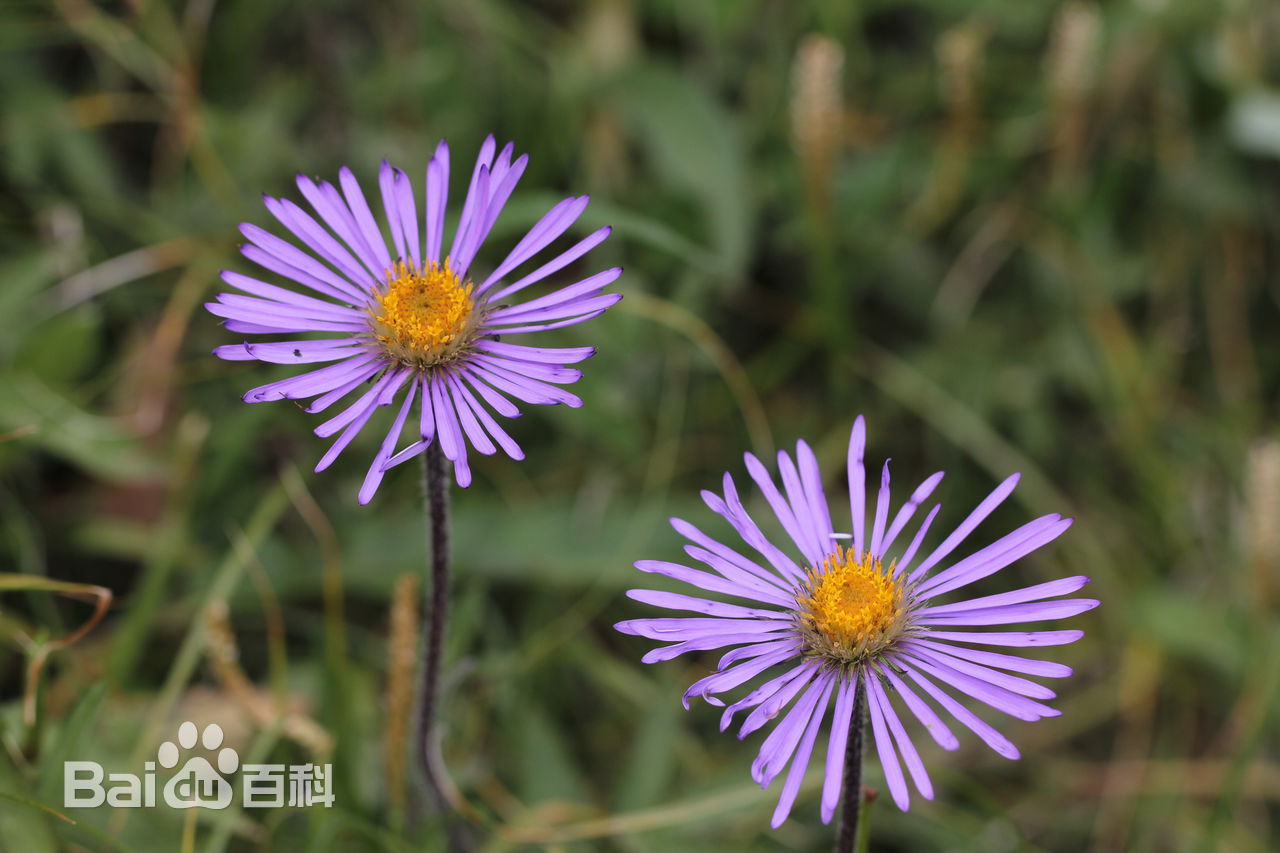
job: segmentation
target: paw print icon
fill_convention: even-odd
[[[163,799],[166,805],[176,809],[202,808],[225,809],[230,805],[234,792],[233,787],[226,777],[236,771],[239,766],[239,757],[234,749],[222,746],[224,734],[220,726],[212,723],[200,731],[195,723],[185,720],[178,729],[177,744],[167,740],[158,748],[157,759],[160,766],[170,770],[177,767],[184,751],[191,751],[198,743],[207,751],[216,753],[215,760],[216,766],[203,756],[191,756],[163,787]]]

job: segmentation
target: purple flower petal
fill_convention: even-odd
[[[403,170],[396,169],[394,189],[396,210],[406,242],[406,246],[412,266],[419,269],[423,266],[420,248],[420,235],[418,223],[416,202],[409,177]],[[388,212],[389,217],[393,213]]]
[[[794,710],[815,697],[812,689],[833,675],[831,671],[822,669],[817,661],[811,661],[813,668],[795,673],[797,677],[760,702],[744,720],[738,734],[739,740],[744,738],[778,716],[800,690],[806,691]],[[770,742],[776,734],[783,744],[787,739],[786,733],[779,734],[776,727],[763,744],[753,771],[759,768],[762,772],[771,769],[774,775],[786,765],[787,755],[775,756],[776,760],[772,762],[766,759],[770,751]],[[769,783],[762,774],[755,776],[757,782],[766,787]],[[804,722],[792,719],[796,726],[803,726]],[[792,739],[788,752],[795,745]],[[768,779],[772,779],[772,774],[768,774]],[[813,675],[812,683],[809,675]]]
[[[486,301],[490,303],[501,303],[504,299],[558,271],[584,255],[610,235],[612,228],[607,226],[596,231],[550,261],[489,297]],[[499,279],[498,273],[503,272],[500,267],[477,290],[481,293]]]
[[[723,564],[731,566],[755,578],[764,583],[777,588],[793,596],[796,590],[792,584],[730,548],[711,538],[689,523],[679,518],[672,518],[668,521],[676,531],[720,560]],[[695,559],[703,559],[695,555]]]
[[[261,343],[247,342],[216,347],[212,353],[223,360],[237,361],[254,360],[277,364],[302,364],[335,361],[344,359],[367,352],[365,345],[350,338],[341,338],[326,340],[303,340]]]
[[[544,319],[554,319],[569,313],[582,313],[575,306],[589,303],[605,287],[617,280],[622,271],[622,267],[613,267],[524,303],[495,309],[487,315],[487,325],[500,325]]]
[[[912,643],[975,663],[1042,677],[1062,678],[1070,676],[1073,672],[1070,667],[1052,662],[1028,659],[1017,656],[975,650],[932,641],[921,638],[915,638]]]
[[[945,647],[941,649],[925,646],[913,639],[902,643],[898,646],[902,651],[911,653],[918,661],[926,661],[941,666],[945,666],[989,684],[997,686],[1016,694],[1036,699],[1049,700],[1056,698],[1056,693],[1051,689],[1032,681],[948,654]]]
[[[435,435],[435,417],[434,406],[430,392],[431,377],[423,375],[421,379],[422,390],[419,432],[422,439],[429,442]]]
[[[763,787],[768,787],[776,776],[789,762],[821,699],[829,695],[825,690],[835,675],[831,671],[821,673],[810,683],[801,697],[783,719],[766,738],[752,767],[752,777]],[[764,708],[771,707],[778,696],[753,711],[753,716]]]
[[[475,397],[462,380],[456,378],[451,380],[451,388],[455,393],[455,400],[460,399],[462,405],[467,407],[492,438],[504,451],[511,458],[518,461],[524,458],[524,454],[519,446],[506,431],[501,428],[479,401]]]
[[[384,273],[392,268],[392,259],[387,250],[385,239],[378,227],[358,182],[349,168],[345,166],[339,170],[340,183],[350,211],[366,247],[372,251],[372,255]]]
[[[798,440],[796,447],[796,460],[801,477],[803,489],[815,521],[821,547],[827,552],[834,550],[833,534],[834,530],[829,507],[822,481],[822,475],[815,455],[809,445],[804,440]]]
[[[868,671],[864,671],[862,678],[863,689],[867,692],[867,706],[878,757],[894,802],[900,810],[905,811],[909,809],[910,798],[908,789],[881,709],[872,690],[875,679]]]
[[[343,428],[363,412],[366,408],[389,404],[391,397],[409,376],[409,369],[388,370],[378,381],[346,409],[314,429],[315,434],[321,437],[329,437]]]
[[[690,557],[710,567],[734,587],[733,595],[745,594],[737,590],[750,590],[749,596],[760,601],[765,601],[789,608],[796,607],[796,597],[793,590],[784,589],[775,582],[767,582],[708,551],[695,545],[687,545],[684,550]]]
[[[397,442],[416,396],[418,382],[410,382],[408,391],[393,425],[384,438],[382,445],[369,468],[358,495],[358,502],[362,505],[367,505],[375,493],[383,478],[385,470],[384,464],[391,455]]]
[[[480,166],[472,192],[468,194],[468,205],[472,204],[472,196],[477,200],[470,211],[464,208],[449,257],[451,267],[460,277],[465,279],[474,255],[473,249],[481,224],[479,220],[483,213],[481,209],[487,201],[491,178],[491,169],[486,166]]]
[[[830,823],[840,800],[848,735],[852,718],[852,711],[858,684],[857,678],[842,678],[837,694],[825,765],[825,774],[821,802],[821,816],[824,824]]]
[[[352,294],[352,285],[312,257],[286,241],[254,225],[246,223],[240,226],[240,231],[252,245],[242,247],[241,252],[248,259],[267,269],[318,291],[342,300],[367,298],[357,290]]]
[[[1052,601],[969,610],[950,615],[921,617],[917,620],[920,625],[944,625],[975,626],[1009,624],[1069,618],[1097,607],[1100,602],[1090,599],[1060,599]]]
[[[603,314],[607,309],[622,299],[622,294],[614,294],[606,296],[599,297],[600,302],[605,306],[588,313],[555,322],[539,323],[532,323],[525,325],[499,328],[491,331],[505,336],[545,331],[580,324]]]
[[[893,575],[899,577],[910,564],[940,509],[940,504],[935,504],[925,518],[909,546],[901,559],[895,562]]]
[[[575,318],[596,312],[605,310],[618,302],[621,298],[621,294],[603,294],[574,299],[534,310],[522,305],[496,311],[486,317],[484,328],[486,332],[505,334],[507,330],[503,324],[541,324]]]
[[[399,210],[399,204],[396,194],[396,178],[395,171],[389,162],[384,159],[381,164],[379,172],[379,188],[381,193],[385,215],[392,234],[392,239],[396,252],[396,258],[407,260],[408,256],[403,225]]]
[[[881,545],[882,553],[888,551],[901,531],[910,520],[918,508],[923,502],[934,490],[944,477],[944,472],[936,472],[922,483],[912,494],[907,502],[903,505],[895,516],[887,532]]]
[[[860,558],[864,548],[865,520],[865,470],[864,459],[866,436],[864,419],[860,414],[854,421],[848,452],[848,478],[853,529],[854,553]]]
[[[891,666],[878,667],[879,674],[888,680],[907,706],[940,746],[948,750],[956,750],[959,746],[959,741],[938,715],[911,690],[894,672]]]
[[[700,696],[709,703],[723,705],[718,699],[713,699],[714,694],[725,692],[741,685],[772,667],[794,658],[799,642],[793,638],[784,639],[752,644],[740,648],[745,649],[765,648],[765,652],[750,660],[735,667],[717,672],[696,681],[683,693],[682,702],[687,711],[689,707],[689,699],[695,696]],[[742,649],[736,649],[723,656],[727,657]]]
[[[776,487],[769,473],[762,463],[751,453],[745,453],[744,459],[749,474],[757,486],[785,531],[802,553],[806,561],[811,565],[820,565],[826,554],[818,549],[813,539],[801,525],[791,506]]]
[[[362,412],[349,423],[346,428],[318,463],[315,470],[318,473],[328,468],[336,459],[341,452],[360,431],[381,405],[385,405],[391,401],[389,395],[376,399],[364,406]],[[394,392],[394,387],[390,390]]]
[[[472,410],[463,398],[458,389],[458,380],[447,372],[443,372],[453,408],[463,431],[471,446],[483,455],[494,455],[497,449],[481,427]]]
[[[459,221],[449,253],[449,259],[457,259],[463,246],[465,239],[479,208],[483,205],[487,191],[488,178],[496,148],[496,143],[493,136],[489,134],[483,142],[475,164]],[[466,273],[455,264],[454,269],[460,276]]]
[[[532,257],[556,239],[573,224],[587,207],[588,196],[565,199],[555,205],[533,227],[504,260],[477,290],[477,295],[483,294],[490,287],[504,276]],[[520,282],[522,287],[531,282]]]
[[[482,338],[473,345],[474,349],[499,357],[531,362],[561,365],[577,363],[593,356],[596,352],[596,347],[550,348],[539,348],[522,345],[503,343]]]
[[[449,150],[447,144],[442,140],[438,145],[434,155],[427,168],[425,187],[425,225],[426,229],[425,260],[439,264],[441,257],[445,211],[447,201],[450,166],[449,161]]]
[[[291,333],[332,331],[358,334],[366,330],[368,326],[359,320],[317,319],[300,316],[295,312],[288,311],[285,307],[269,310],[267,308],[249,307],[218,302],[206,303],[204,307],[212,314],[232,320],[253,323],[263,327],[272,332]],[[221,294],[224,298],[230,294]]]
[[[313,182],[305,176],[299,174],[296,179],[297,187],[326,225],[344,242],[364,268],[373,282],[384,281],[386,272],[360,236],[358,227],[352,214],[336,188],[327,182]]]
[[[217,300],[221,305],[245,309],[250,312],[295,319],[346,322],[351,323],[354,330],[360,332],[368,329],[368,318],[366,314],[348,307],[294,294],[292,299],[285,299],[275,295],[267,296],[271,291],[271,286],[264,284],[256,289],[263,295],[249,296],[231,293],[220,293]],[[250,279],[240,279],[237,285],[245,289],[253,286]],[[290,292],[281,290],[284,295]]]
[[[315,308],[322,312],[336,312],[343,317],[354,317],[367,321],[367,315],[350,307],[345,299],[339,304],[309,296],[230,271],[223,271],[221,279],[231,286],[261,298],[302,308]]]
[[[555,386],[492,364],[481,365],[474,362],[467,366],[470,373],[482,379],[487,383],[526,402],[548,404],[562,403],[573,408],[581,408],[582,400],[575,395]]]
[[[935,685],[923,674],[911,668],[903,668],[907,675],[928,693],[955,719],[973,732],[998,754],[1011,760],[1015,760],[1021,757],[1016,747],[1005,737]]]
[[[379,284],[351,253],[310,215],[292,201],[264,196],[264,202],[274,217],[318,256],[340,273],[340,277],[336,279],[326,278],[326,286],[335,289],[330,295],[361,305],[368,302],[370,290]]]
[[[726,472],[722,481],[724,492],[724,498],[704,490],[701,495],[708,507],[726,519],[740,535],[744,541],[759,553],[785,578],[794,582],[800,582],[805,577],[804,572],[784,553],[765,537],[746,510],[739,497],[733,479]]]
[[[670,577],[709,592],[716,592],[729,596],[744,598],[763,603],[784,607],[794,607],[795,601],[793,597],[788,597],[777,592],[733,582],[722,577],[681,565],[663,561],[641,560],[634,563],[637,569]]]
[[[453,407],[447,399],[444,378],[439,375],[433,375],[430,379],[430,395],[436,423],[436,434],[445,457],[454,463],[456,480],[461,487],[465,488],[469,486],[471,481],[470,471],[467,465],[466,445]]]
[[[366,424],[376,410],[377,406],[369,406],[356,418],[351,422],[325,453],[315,467],[315,472],[319,473],[330,467],[340,454],[350,443]]]
[[[379,373],[387,368],[381,361],[375,361],[359,371],[351,375],[346,382],[322,395],[313,399],[304,409],[307,413],[314,414],[325,410],[335,403],[345,398],[358,388],[373,380]]]
[[[895,654],[894,660],[906,670],[921,670],[928,673],[961,692],[1002,712],[1019,719],[1032,722],[1042,718],[1061,715],[1059,711],[987,681],[963,673],[934,659],[926,659],[919,652]]]
[[[717,663],[717,670],[724,670],[731,665],[740,661],[786,649],[793,653],[800,651],[802,643],[798,637],[792,637],[783,639],[769,640],[740,647],[725,653]]]
[[[890,500],[890,478],[889,459],[883,465],[880,486],[878,496],[869,551],[875,559],[880,559],[883,555],[882,545]]]
[[[273,325],[265,325],[236,320],[225,320],[222,324],[227,330],[238,334],[275,334],[281,331]],[[296,330],[302,332],[308,332],[313,330],[308,329]]]
[[[614,626],[620,632],[662,641],[674,641],[717,634],[764,634],[788,629],[787,625],[772,619],[704,617],[658,617],[623,621]],[[754,636],[749,642],[758,642],[762,637]],[[777,639],[775,636],[764,639]]]
[[[917,589],[917,595],[930,597],[945,594],[996,572],[1036,550],[1061,535],[1072,523],[1073,519],[1063,519],[1055,513],[1031,522],[921,584]]]
[[[504,417],[515,418],[520,416],[520,410],[507,399],[479,378],[475,376],[471,370],[465,366],[459,369],[459,374],[470,387],[475,390],[488,405]]]
[[[581,378],[582,372],[576,369],[535,362],[528,362],[506,358],[498,358],[477,353],[470,356],[470,364],[499,368],[537,380],[554,384],[572,384]]]
[[[273,401],[284,399],[301,399],[317,395],[343,384],[359,373],[370,369],[375,372],[382,367],[373,354],[365,353],[350,358],[340,363],[254,388],[245,393],[244,400],[251,403]]]
[[[934,795],[932,785],[924,765],[914,744],[907,734],[898,715],[892,706],[879,679],[874,677],[868,677],[869,697],[879,708],[880,713],[892,736],[898,751],[917,789],[926,800],[932,800]]]
[[[1039,631],[1035,632],[959,632],[930,630],[927,635],[932,638],[949,641],[1009,647],[1026,647],[1063,645],[1075,642],[1084,637],[1084,632],[1080,630]]]
[[[824,717],[835,682],[835,678],[829,678],[818,701],[814,712],[805,730],[790,767],[777,805],[771,820],[771,826],[776,829],[785,821],[789,814],[804,778],[812,753],[815,740]]]
[[[993,511],[1012,493],[1020,478],[1020,474],[1014,474],[1007,478],[990,493],[966,518],[922,563],[919,567],[908,576],[909,580],[914,581],[924,576],[926,572],[949,554]]]
[[[811,506],[797,467],[788,454],[780,450],[776,456],[787,503],[790,507],[804,541],[808,543],[807,550],[817,555],[811,564],[815,566],[820,565],[823,559],[834,550],[834,541],[831,536],[832,530],[823,524],[821,511]]]
[[[724,731],[729,728],[737,712],[749,708],[756,708],[767,702],[771,702],[770,707],[755,715],[749,716],[738,735],[740,739],[761,726],[776,715],[809,682],[820,666],[816,660],[807,660],[797,665],[757,687],[745,696],[726,707],[721,716],[720,730]],[[796,640],[795,636],[786,639]]]
[[[685,640],[674,645],[662,647],[650,651],[642,657],[642,662],[651,663],[673,659],[687,652],[694,651],[703,651],[721,648],[726,646],[747,643],[755,640],[758,636],[749,632],[735,634],[710,634]]]
[[[915,611],[919,615],[943,615],[1001,605],[1019,604],[1036,601],[1074,592],[1085,586],[1090,580],[1084,575],[1071,577],[1023,588],[1009,592],[943,605],[925,608]]]
[[[755,608],[704,599],[686,595],[654,590],[635,589],[627,591],[626,595],[634,600],[670,609],[697,612],[718,617],[785,620],[790,624],[791,614],[784,612]],[[635,566],[643,571],[655,571],[655,566],[661,565],[654,561],[638,561]],[[675,564],[665,564],[677,568]],[[642,564],[650,567],[645,569]]]
[[[527,155],[523,155],[503,171],[496,167],[490,178],[491,191],[488,196],[486,209],[482,216],[477,217],[465,251],[460,261],[461,268],[467,269],[474,257],[477,250],[489,233],[523,173],[528,161]],[[508,159],[510,155],[510,144],[503,152]]]

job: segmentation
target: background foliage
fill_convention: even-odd
[[[416,475],[399,468],[368,509],[354,502],[373,436],[320,476],[313,420],[288,404],[243,406],[238,397],[264,370],[209,357],[229,336],[201,308],[223,267],[238,268],[236,223],[268,223],[257,194],[291,195],[296,171],[331,177],[346,162],[367,182],[384,156],[417,173],[442,135],[465,162],[489,131],[531,153],[531,166],[490,246],[495,253],[563,192],[593,193],[585,228],[616,224],[597,261],[626,265],[619,308],[555,342],[601,344],[579,388],[585,409],[531,411],[515,427],[528,461],[481,460],[472,489],[455,495],[457,580],[444,754],[491,850],[827,850],[832,832],[817,821],[816,771],[789,824],[769,832],[772,801],[747,776],[756,745],[718,734],[713,710],[682,711],[677,696],[714,658],[641,666],[642,643],[609,628],[643,609],[624,598],[633,559],[678,554],[666,516],[711,521],[696,492],[741,469],[740,453],[811,439],[837,487],[851,419],[868,414],[873,456],[893,456],[901,483],[945,467],[943,529],[1011,470],[1024,472],[1021,488],[981,535],[1057,510],[1080,520],[1055,547],[1009,570],[1023,583],[1084,571],[1104,606],[1079,620],[1089,636],[1058,656],[1078,671],[1061,689],[1063,716],[1033,725],[1001,721],[1026,757],[1007,763],[970,738],[959,754],[925,753],[940,795],[903,816],[881,802],[872,809],[874,850],[1274,850],[1280,793],[1276,716],[1280,690],[1280,467],[1277,237],[1280,131],[1280,14],[1267,0],[1137,0],[1102,4],[877,0],[854,3],[443,0],[431,3],[12,0],[0,7],[0,571],[25,575],[0,589],[0,847],[9,850],[409,850],[437,844],[438,826],[418,822],[385,737],[400,725],[423,540]],[[220,722],[246,759],[334,761],[340,785],[335,809],[200,814],[198,826],[165,809],[58,816],[61,760],[70,756],[133,772],[183,718]],[[115,594],[106,618],[85,636],[61,644],[92,612],[89,584]]]

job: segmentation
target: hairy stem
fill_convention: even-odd
[[[865,688],[860,684],[856,691],[851,717],[850,730],[847,741],[844,765],[843,798],[839,830],[835,853],[854,853],[862,801],[862,762],[865,720]]]
[[[439,702],[441,662],[449,602],[448,500],[444,461],[438,442],[432,442],[423,456],[423,483],[427,515],[430,558],[429,597],[426,603],[426,616],[416,730],[417,738],[416,751],[421,764],[429,796],[444,814],[451,850],[470,850],[471,846],[463,829],[449,814],[449,799],[446,792],[446,781],[435,746],[435,717]]]

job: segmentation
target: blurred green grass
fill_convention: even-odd
[[[969,743],[956,755],[925,751],[939,797],[906,813],[874,807],[874,850],[1273,850],[1280,820],[1276,722],[1280,683],[1280,349],[1279,345],[1280,16],[1263,0],[1044,4],[942,0],[844,3],[445,0],[439,3],[14,1],[0,6],[0,569],[110,588],[117,602],[92,634],[49,655],[34,721],[23,719],[25,666],[32,649],[76,629],[90,608],[40,592],[0,600],[0,850],[179,850],[184,825],[174,811],[76,812],[73,826],[40,809],[61,809],[59,764],[67,755],[130,771],[185,717],[220,722],[242,753],[291,762],[318,754],[310,722],[330,740],[339,788],[335,809],[201,816],[199,850],[438,850],[436,824],[403,829],[383,761],[390,596],[397,577],[422,571],[424,545],[415,475],[397,471],[368,509],[353,502],[372,436],[319,476],[311,420],[292,407],[239,404],[263,368],[219,363],[207,353],[229,337],[199,306],[237,258],[235,224],[268,221],[257,194],[291,194],[295,172],[331,175],[345,162],[368,181],[384,156],[416,173],[442,135],[464,161],[489,131],[531,153],[530,169],[491,241],[496,253],[562,192],[594,195],[582,228],[617,226],[597,260],[626,266],[620,307],[585,327],[553,333],[557,344],[601,343],[579,387],[584,409],[530,411],[515,427],[528,461],[479,460],[475,487],[454,496],[456,585],[445,751],[456,781],[495,839],[487,850],[827,850],[812,784],[783,830],[766,829],[774,798],[749,783],[753,745],[717,733],[715,713],[679,710],[677,697],[713,658],[640,666],[643,645],[608,626],[641,610],[623,597],[633,559],[677,554],[667,515],[710,523],[696,492],[741,469],[740,452],[808,438],[834,473],[854,414],[869,415],[872,450],[908,479],[946,468],[944,520],[954,521],[999,478],[1020,469],[1022,486],[990,529],[1056,510],[1080,519],[1057,547],[1012,569],[1022,581],[1086,572],[1104,606],[1081,620],[1089,636],[1059,655],[1079,673],[1061,686],[1063,716],[1034,725],[1001,722],[1026,756],[1011,764]]]

